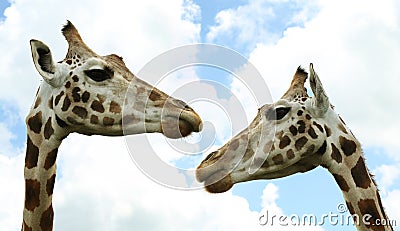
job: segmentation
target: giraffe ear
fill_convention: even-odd
[[[52,55],[50,49],[47,45],[40,41],[32,39],[30,42],[32,55],[34,64],[37,70],[46,82],[52,86],[56,87],[61,85],[62,81],[61,75],[62,73],[62,69],[59,65],[55,65],[53,61]]]
[[[310,70],[310,84],[314,97],[312,103],[313,110],[316,117],[322,117],[327,111],[330,105],[329,99],[326,94],[324,90],[321,82],[318,76],[314,70],[313,68],[313,64],[311,63],[309,68]]]

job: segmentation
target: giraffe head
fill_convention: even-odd
[[[322,157],[327,148],[327,138],[334,132],[334,128],[329,128],[328,124],[342,124],[339,117],[330,105],[328,98],[317,75],[314,71],[312,64],[310,64],[310,84],[314,97],[309,97],[304,85],[308,75],[302,68],[298,68],[293,78],[290,88],[279,100],[272,104],[263,105],[258,111],[257,115],[250,125],[218,150],[208,155],[197,168],[196,176],[199,181],[204,182],[207,190],[214,193],[224,192],[228,190],[236,183],[259,179],[270,179],[284,177],[299,172],[304,172],[321,165],[329,165]]]
[[[62,30],[69,46],[67,54],[64,60],[54,63],[49,46],[35,39],[30,41],[33,60],[37,70],[44,80],[38,91],[35,108],[39,105],[44,105],[45,109],[41,108],[38,110],[52,111],[54,119],[58,126],[64,128],[59,136],[64,136],[71,132],[76,132],[88,135],[95,134],[112,136],[150,132],[160,132],[170,138],[177,138],[186,136],[193,132],[198,132],[201,128],[201,118],[185,103],[171,97],[138,78],[127,69],[122,58],[114,54],[103,56],[98,55],[89,48],[83,41],[77,30],[69,20]]]

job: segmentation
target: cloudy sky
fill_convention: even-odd
[[[379,186],[384,205],[390,218],[398,220],[396,229],[400,231],[400,162],[398,89],[400,82],[400,2],[396,0],[367,1],[363,0],[308,1],[296,0],[215,0],[120,1],[86,0],[55,1],[43,0],[0,0],[0,186],[0,225],[2,230],[19,230],[22,219],[24,188],[23,172],[26,132],[24,120],[41,80],[32,63],[29,45],[30,38],[39,39],[49,45],[56,60],[62,60],[68,47],[59,30],[67,19],[73,22],[88,45],[99,54],[116,53],[123,57],[132,72],[137,73],[157,56],[173,48],[194,43],[213,43],[235,50],[248,59],[257,69],[269,87],[266,91],[266,102],[269,92],[275,100],[284,93],[297,66],[313,62],[331,101],[362,144],[367,163]],[[338,207],[343,201],[341,193],[330,174],[322,168],[277,180],[249,182],[235,185],[231,191],[214,196],[201,190],[179,190],[164,186],[146,176],[132,160],[125,139],[72,134],[64,141],[59,150],[57,176],[54,194],[55,230],[185,230],[355,230],[352,225],[336,227],[329,224],[308,227],[262,226],[259,219],[263,214],[292,215],[314,214],[318,217],[329,212],[338,213]],[[232,115],[217,106],[241,102],[245,110],[245,125],[256,113],[257,103],[248,103],[246,90],[234,76],[217,69],[196,67],[179,70],[160,83],[158,87],[187,101],[197,110],[206,122],[207,128],[202,134],[189,137],[181,141],[194,143],[209,136],[215,137],[196,160],[227,141],[236,132],[229,120]],[[144,137],[151,142],[161,159],[169,164],[197,166],[195,162],[187,161],[164,145],[172,143],[155,133]],[[204,84],[202,90],[219,105],[191,99],[186,92],[181,94],[175,88],[192,82],[211,80],[228,89],[233,95],[222,94],[216,85]],[[147,155],[136,149],[138,155]]]

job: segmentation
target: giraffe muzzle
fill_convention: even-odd
[[[162,132],[166,137],[174,139],[185,137],[189,135],[193,132],[194,132],[199,129],[195,129],[192,124],[185,120],[178,118],[170,117],[168,117],[162,120]]]
[[[232,179],[230,174],[225,172],[226,171],[218,171],[205,178],[204,181],[204,185],[206,190],[210,193],[222,193],[227,191],[233,187],[234,183]]]
[[[178,117],[172,116],[167,116],[163,118],[161,122],[162,132],[166,137],[174,139],[185,137],[189,135],[193,132],[198,132],[202,130],[202,122],[200,117],[192,110],[183,110]]]

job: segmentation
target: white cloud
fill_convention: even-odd
[[[0,155],[9,156],[13,156],[15,155],[11,153],[14,151],[11,143],[11,139],[12,139],[15,137],[13,133],[9,131],[9,130],[6,125],[7,124],[1,123],[0,124],[0,135],[1,133],[0,140],[0,145],[1,149],[0,151]]]
[[[284,211],[275,203],[279,196],[278,187],[272,183],[268,183],[264,189],[261,199],[262,199],[262,209],[259,221],[262,226],[264,226],[264,229],[280,231],[281,230],[324,230],[321,226],[315,225],[312,222],[318,223],[318,217],[312,218],[314,220],[307,220],[306,218],[303,219],[304,214],[293,214],[289,215],[284,213]]]
[[[383,192],[383,193],[387,192],[387,189],[392,186],[394,182],[396,179],[400,179],[400,164],[396,164],[398,165],[382,165],[378,167],[374,170],[374,175],[378,176],[379,184],[380,187]]]
[[[399,227],[400,223],[400,219],[399,221],[400,215],[400,207],[398,206],[400,203],[400,190],[397,189],[389,192],[388,192],[387,196],[382,198],[383,204],[385,208],[386,213],[387,213],[390,220],[395,221],[396,227]]]
[[[396,1],[386,0],[378,3],[373,1],[352,3],[355,7],[341,7],[350,3],[338,1],[320,1],[321,9],[315,18],[305,23],[305,27],[291,27],[286,30],[283,37],[276,44],[258,44],[257,48],[250,54],[250,60],[258,69],[266,79],[274,98],[279,98],[286,90],[297,66],[301,64],[308,68],[308,63],[313,62],[331,101],[355,134],[367,146],[383,146],[387,148],[393,157],[399,159],[397,133],[400,123],[397,118],[398,111],[396,96],[398,91],[400,68],[396,63],[399,59],[400,47],[397,41],[400,35],[397,29],[400,25],[400,21],[396,13],[400,8]]]
[[[268,32],[265,30],[259,30],[260,27],[263,27],[267,20],[275,16],[272,7],[268,6],[268,1],[260,0],[252,0],[249,4],[240,6],[236,9],[229,9],[221,11],[216,15],[215,20],[217,25],[211,27],[207,36],[207,40],[211,42],[222,37],[234,37],[237,43],[243,44],[256,41],[262,39],[262,41],[267,38]]]
[[[207,42],[227,43],[228,40],[230,45],[235,46],[235,48],[246,51],[252,50],[257,43],[269,43],[277,41],[281,35],[281,31],[275,29],[285,27],[295,24],[302,24],[315,14],[315,6],[314,1],[290,0],[281,1],[271,0],[250,0],[245,4],[241,5],[234,9],[227,9],[219,12],[215,17],[216,25],[210,27],[207,36]]]
[[[55,230],[70,230],[78,227],[88,230],[129,230],[133,227],[138,230],[174,230],[178,227],[184,230],[207,230],[211,229],[228,230],[242,230],[246,228],[253,230],[260,228],[258,224],[257,213],[250,211],[247,201],[243,198],[233,196],[230,192],[218,195],[211,195],[202,190],[192,191],[183,191],[171,189],[156,183],[145,176],[132,161],[126,149],[122,138],[95,137],[83,137],[79,135],[72,135],[64,142],[59,154],[59,163],[63,166],[59,169],[59,177],[56,182],[54,195],[55,223]],[[94,141],[97,145],[85,145]]]
[[[389,219],[396,220],[397,227],[400,223],[398,219],[400,216],[400,210],[399,206],[397,206],[400,202],[400,190],[398,182],[400,182],[400,164],[398,163],[391,165],[382,165],[378,167],[373,171],[377,181],[383,203]]]
[[[0,183],[2,186],[2,190],[0,190],[0,202],[2,206],[0,206],[0,223],[2,227],[2,230],[16,230],[20,228],[22,223],[23,200],[24,194],[23,168],[24,158],[24,153],[19,152],[19,154],[12,157],[8,157],[0,154]]]

